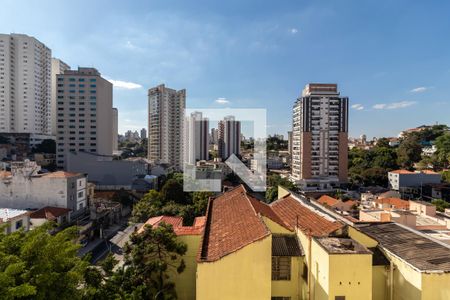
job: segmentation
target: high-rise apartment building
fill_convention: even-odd
[[[218,129],[214,128],[211,128],[210,137],[210,143],[214,145],[217,145],[218,141]]]
[[[209,160],[209,122],[208,118],[204,118],[201,112],[194,112],[190,114],[192,115],[186,117],[185,129],[185,133],[184,156],[185,154],[184,162],[191,165],[195,164],[198,160]]]
[[[300,98],[295,102],[293,110],[292,179],[305,188],[328,189],[341,183],[347,182],[348,142],[348,98],[340,96],[336,84],[308,84],[304,89]]]
[[[57,81],[56,76],[59,74],[63,74],[65,70],[69,70],[70,66],[64,62],[59,59],[55,58],[52,58],[51,61],[51,113],[52,127],[51,131],[52,135],[56,136],[57,130],[56,118],[57,114]]]
[[[236,121],[234,116],[226,116],[224,119],[218,122],[218,156],[224,160],[226,160],[231,154],[240,155],[241,133],[241,121]]]
[[[148,116],[148,159],[154,163],[166,163],[171,165],[177,169],[181,170],[183,163],[183,135],[184,115],[186,96],[186,92],[184,89],[179,91],[165,87],[163,84],[156,87],[149,89],[148,94],[149,118]]]
[[[140,138],[143,139],[147,138],[147,130],[144,128],[142,128],[140,132]]]
[[[0,34],[0,132],[11,133],[29,133],[50,135],[52,130],[51,110],[51,50],[42,43],[33,37],[21,34]]]
[[[117,151],[118,149],[118,112],[117,108],[112,108],[112,149],[113,151]]]
[[[87,152],[110,156],[112,155],[113,147],[113,135],[112,131],[113,125],[113,109],[112,105],[113,99],[113,87],[111,83],[102,77],[100,73],[94,68],[80,68],[79,66],[78,70],[66,70],[63,74],[57,75],[57,166],[61,168],[65,167],[68,152]]]

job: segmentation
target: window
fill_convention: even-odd
[[[275,297],[271,297],[271,300],[291,300],[291,297],[276,296]]]
[[[335,296],[335,300],[345,300],[345,296]]]
[[[83,191],[79,191],[81,192],[78,192],[78,198],[80,198],[84,196],[84,195]]]
[[[272,259],[272,280],[290,280],[291,278],[291,257],[281,256],[273,256]]]
[[[23,220],[20,220],[15,223],[15,228],[16,230],[20,229],[23,225]]]

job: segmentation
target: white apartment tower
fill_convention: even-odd
[[[218,122],[218,156],[224,160],[226,160],[231,154],[240,155],[241,133],[241,121],[236,121],[234,116],[226,116],[224,119]]]
[[[51,134],[56,136],[57,130],[56,118],[57,112],[57,83],[56,76],[59,74],[63,74],[65,70],[69,70],[70,66],[59,59],[55,58],[52,58],[51,61],[51,109],[52,129]]]
[[[301,95],[295,103],[293,109],[292,152],[292,179],[305,188],[324,189],[329,189],[341,183],[347,182],[348,142],[348,98],[340,96],[336,84],[314,84],[307,84]]]
[[[51,50],[42,43],[33,37],[21,34],[0,34],[0,132],[11,133],[29,133],[50,135],[52,130],[51,110]]]
[[[186,117],[185,129],[184,162],[188,164],[193,165],[200,160],[209,160],[209,122],[208,118],[204,118],[201,112],[193,112],[190,116]]]
[[[66,70],[63,74],[57,75],[57,165],[60,169],[65,167],[68,152],[87,152],[110,156],[112,155],[113,147],[113,109],[112,105],[113,99],[113,87],[110,82],[101,77],[101,75],[95,68],[83,68],[79,67],[78,70]]]
[[[165,163],[170,165],[181,171],[183,164],[183,139],[184,115],[186,96],[186,92],[184,89],[179,91],[165,87],[163,84],[148,90],[148,105],[149,109],[148,126],[148,159],[153,163]]]

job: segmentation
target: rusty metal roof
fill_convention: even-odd
[[[295,235],[277,235],[273,234],[272,237],[272,256],[303,256],[304,254],[303,250],[300,244]]]

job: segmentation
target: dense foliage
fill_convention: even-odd
[[[131,220],[134,222],[145,222],[148,218],[161,215],[176,216],[182,216],[186,225],[191,224],[197,216],[203,216],[206,212],[209,197],[213,196],[213,193],[209,192],[195,192],[187,193],[183,191],[183,179],[182,174],[178,173],[169,175],[167,180],[159,192],[154,190],[149,191],[143,198],[134,205]]]
[[[282,178],[280,175],[276,174],[272,174],[267,177],[267,187],[268,185],[266,192],[265,199],[267,203],[271,203],[272,202],[278,198],[278,186],[281,186],[295,192],[297,189],[295,185],[290,181],[286,178]]]
[[[71,227],[54,235],[48,234],[52,224],[46,224],[31,231],[25,232],[21,230],[7,235],[0,233],[0,294],[2,299],[81,299],[84,291],[81,287],[85,271],[89,263],[77,257],[78,245],[73,242],[77,234],[76,227]]]
[[[118,265],[116,260],[111,256],[106,258],[102,263],[100,267],[91,267],[87,269],[86,276],[86,286],[84,299],[89,300],[126,299],[134,299],[138,300],[151,299],[162,300],[177,299],[174,283],[170,279],[170,275],[183,272],[185,267],[185,263],[181,256],[187,252],[187,245],[182,242],[178,241],[171,225],[163,223],[156,228],[146,225],[142,232],[132,234],[130,241],[124,248],[124,261],[122,265]]]

